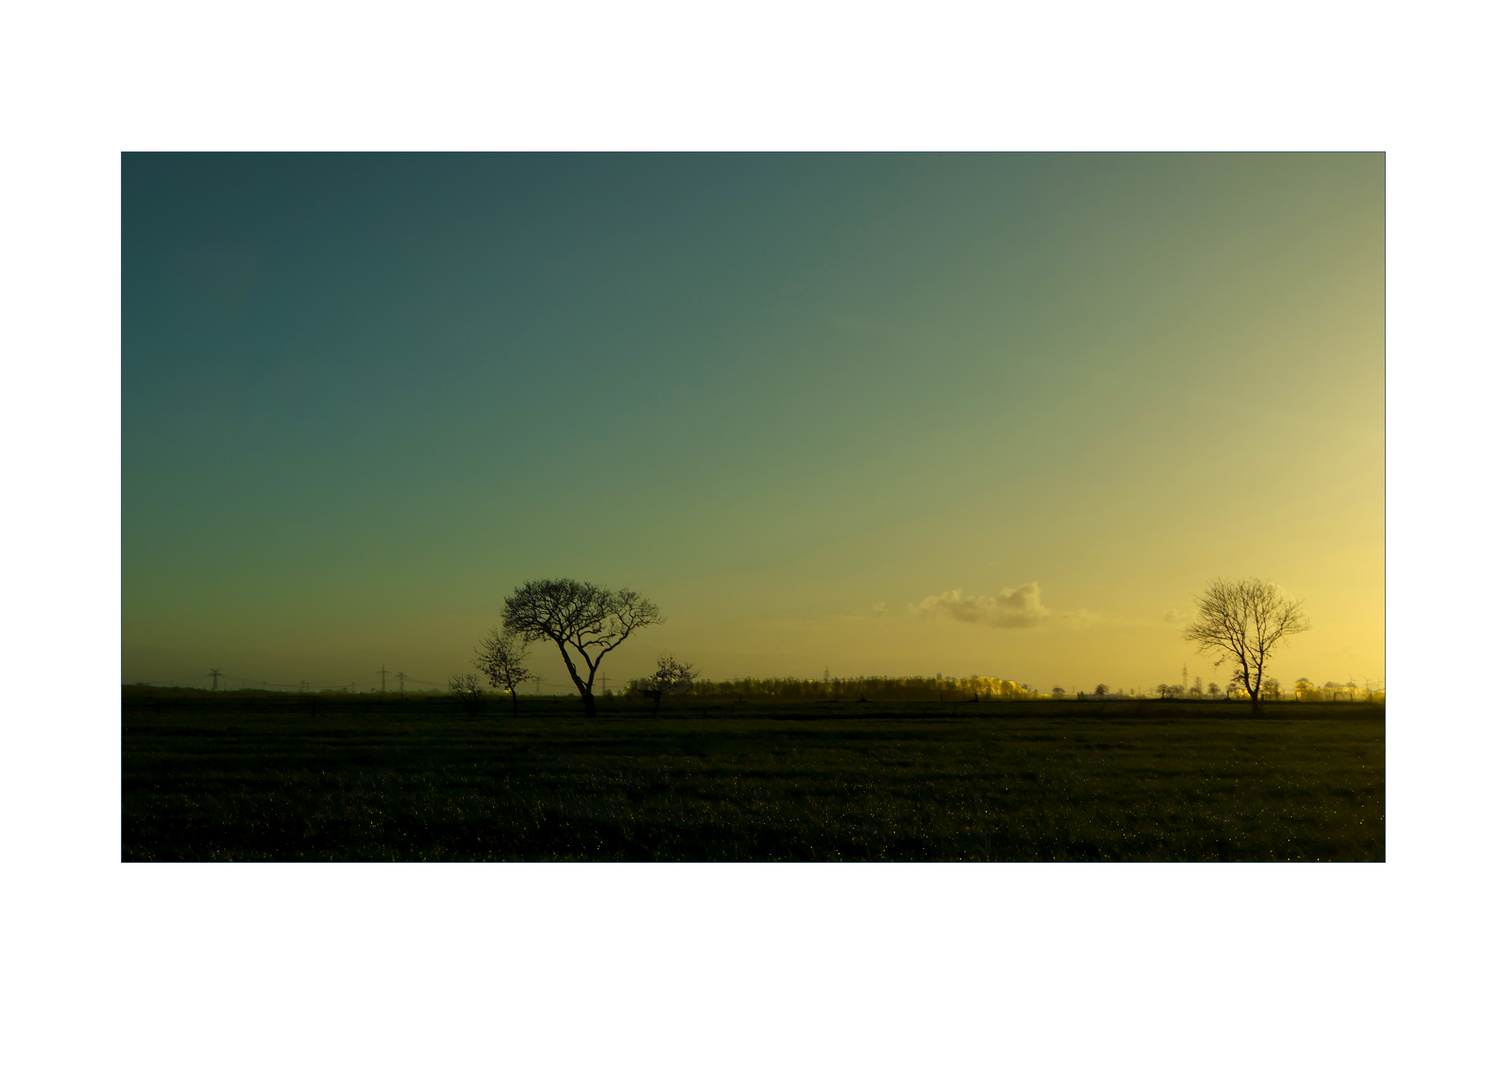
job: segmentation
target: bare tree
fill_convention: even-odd
[[[520,634],[506,626],[490,630],[477,648],[474,664],[487,678],[491,687],[506,687],[511,696],[513,715],[518,716],[517,689],[533,676],[525,664],[526,643]]]
[[[476,716],[482,707],[482,683],[475,674],[452,675],[447,686],[451,694],[462,703],[469,716]]]
[[[525,641],[551,641],[557,645],[571,678],[580,693],[587,717],[597,716],[592,688],[601,660],[639,628],[663,622],[657,606],[630,589],[614,590],[569,579],[542,580],[522,584],[505,602],[502,614],[505,628],[521,635]],[[579,673],[579,660],[587,671]]]
[[[1203,593],[1194,597],[1198,605],[1197,619],[1184,629],[1183,639],[1197,643],[1199,652],[1217,654],[1219,663],[1228,660],[1234,664],[1233,680],[1249,694],[1253,714],[1261,713],[1261,696],[1266,680],[1265,672],[1274,651],[1285,638],[1309,629],[1311,624],[1301,610],[1301,602],[1289,598],[1273,583],[1254,578],[1232,581],[1220,579],[1209,584]]]
[[[683,692],[691,686],[698,673],[691,664],[679,661],[669,654],[659,656],[657,669],[654,675],[647,679],[638,681],[636,687],[643,696],[651,698],[653,702],[653,718],[659,711],[659,706],[664,694],[674,695]]]

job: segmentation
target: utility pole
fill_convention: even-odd
[[[537,676],[533,677],[536,684],[537,697],[540,695],[540,690],[541,676]]]
[[[381,688],[382,692],[386,693],[386,664],[382,665],[380,670],[381,680]]]
[[[218,690],[218,678],[221,677],[221,673],[218,668],[212,668],[209,674],[212,678],[213,683],[212,688],[213,691]]]
[[[402,698],[404,690],[404,681],[406,677],[404,672],[397,672],[397,677],[399,681],[399,691]]]

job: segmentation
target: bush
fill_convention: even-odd
[[[469,674],[451,676],[448,686],[450,693],[461,702],[469,716],[477,716],[482,709],[483,701],[483,686],[477,675]]]

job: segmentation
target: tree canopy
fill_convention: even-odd
[[[517,688],[533,675],[524,662],[526,646],[523,636],[506,625],[489,631],[475,651],[474,665],[487,677],[490,685],[497,688],[503,685],[511,694],[513,714],[518,715]]]
[[[657,606],[631,589],[611,590],[605,587],[564,578],[535,580],[519,586],[505,602],[502,613],[505,629],[521,635],[525,641],[551,641],[557,646],[573,682],[582,698],[587,716],[597,715],[592,686],[603,658],[637,630],[663,621]]]
[[[663,695],[674,695],[685,691],[691,687],[698,674],[691,663],[680,661],[668,653],[659,657],[656,672],[649,678],[636,681],[636,687],[642,695],[653,699],[653,716],[658,714]]]
[[[1203,593],[1194,597],[1198,604],[1197,619],[1185,628],[1183,639],[1197,643],[1199,652],[1217,655],[1219,664],[1226,660],[1234,663],[1233,682],[1243,688],[1250,697],[1253,712],[1261,712],[1261,694],[1268,691],[1266,670],[1275,649],[1288,637],[1309,630],[1311,624],[1301,609],[1301,601],[1292,599],[1273,583],[1256,578],[1232,580],[1219,579],[1210,583]]]

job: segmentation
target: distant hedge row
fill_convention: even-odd
[[[810,701],[823,699],[885,701],[966,700],[1026,700],[1044,697],[1012,681],[988,677],[952,678],[920,677],[864,677],[823,680],[794,678],[717,680],[697,680],[675,696],[683,700]],[[627,693],[639,690],[642,680],[631,680],[626,687]]]

